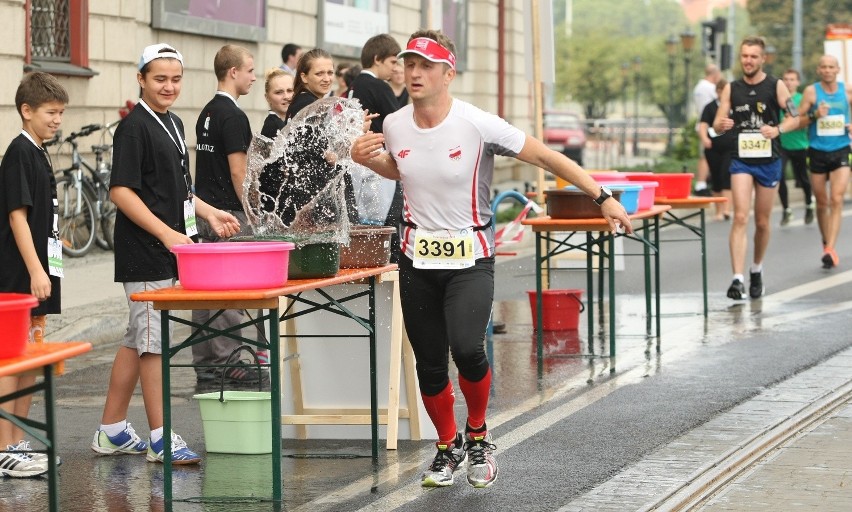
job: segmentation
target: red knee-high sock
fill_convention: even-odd
[[[454,413],[454,390],[451,382],[448,382],[447,386],[440,392],[436,395],[428,396],[421,393],[421,397],[425,408],[437,431],[438,435],[439,441],[443,443],[449,443],[455,440],[457,432],[457,428]]]
[[[492,373],[489,367],[485,376],[480,380],[476,382],[469,381],[461,375],[458,376],[460,388],[466,400],[468,411],[467,425],[475,430],[481,428],[485,423],[485,419],[490,390]]]

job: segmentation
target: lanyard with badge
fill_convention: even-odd
[[[64,277],[62,254],[62,243],[59,236],[58,219],[58,199],[56,195],[56,184],[54,176],[52,174],[53,167],[49,155],[45,149],[37,144],[25,130],[22,130],[22,134],[28,138],[39,150],[44,158],[48,166],[50,182],[51,182],[53,212],[52,221],[52,232],[48,239],[47,250],[49,275],[61,278]]]
[[[174,128],[174,133],[178,136],[177,141],[161,120],[145,102],[140,98],[139,102],[151,115],[160,125],[178,149],[181,157],[180,163],[187,191],[187,197],[183,204],[183,215],[186,235],[191,237],[197,235],[197,224],[195,212],[195,201],[191,190],[186,151],[183,141],[180,137],[176,124],[169,114],[169,118]]]
[[[63,278],[64,276],[62,254],[62,243],[60,239],[58,228],[58,197],[52,197],[53,207],[53,213],[52,236],[48,238],[48,269],[51,276]]]

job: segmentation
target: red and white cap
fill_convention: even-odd
[[[432,62],[448,64],[451,68],[455,69],[456,65],[456,57],[451,51],[434,40],[426,37],[412,39],[408,43],[406,49],[398,54],[398,58],[404,58],[406,54],[413,54],[418,55]]]
[[[162,58],[173,58],[178,60],[183,67],[183,57],[173,46],[163,43],[151,45],[144,48],[138,64],[138,69],[141,71],[144,66],[155,59]]]

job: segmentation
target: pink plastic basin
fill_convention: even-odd
[[[639,194],[639,202],[638,209],[643,210],[650,209],[654,204],[655,192],[659,185],[659,183],[655,181],[632,181],[630,182],[636,185],[641,185],[642,189]]]
[[[229,242],[225,243],[207,243],[176,245],[170,249],[176,255],[178,264],[178,276],[183,288],[191,290],[238,290],[272,288],[283,286],[287,282],[289,253],[295,246],[289,242]]]
[[[33,295],[14,293],[0,293],[0,331],[2,331],[2,338],[0,338],[0,359],[19,357],[23,353],[27,343],[30,324],[30,312],[39,302]]]
[[[610,182],[613,181],[625,181],[637,179],[636,176],[648,176],[654,174],[650,172],[590,172],[589,175],[599,182],[604,181]]]

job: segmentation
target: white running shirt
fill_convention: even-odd
[[[403,232],[401,239],[401,251],[413,260],[414,230],[411,225],[430,230],[451,229],[455,230],[489,225],[493,214],[490,207],[490,197],[495,155],[516,156],[524,146],[526,134],[499,117],[458,99],[454,99],[450,111],[442,123],[431,129],[422,129],[415,125],[412,104],[408,105],[386,117],[383,126],[386,148],[395,160],[400,173],[404,191]],[[494,255],[493,228],[474,231],[475,259]]]

